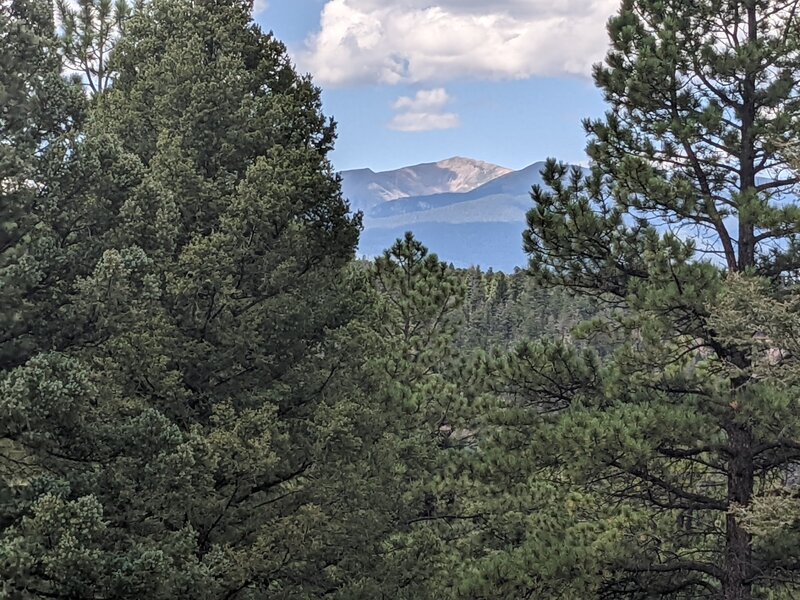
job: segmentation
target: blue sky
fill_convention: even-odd
[[[551,155],[572,162],[584,161],[582,118],[602,115],[605,107],[589,76],[591,64],[602,58],[606,48],[605,21],[617,9],[617,0],[330,0],[258,0],[255,20],[286,43],[300,71],[309,72],[323,89],[324,111],[338,121],[339,138],[332,159],[337,170],[368,167],[377,171],[457,156],[481,159],[512,168],[521,168]]]

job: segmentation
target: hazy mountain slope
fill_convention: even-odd
[[[409,226],[420,223],[448,223],[453,224],[468,223],[511,222],[524,222],[526,213],[532,206],[530,196],[526,194],[515,195],[499,194],[424,209],[395,213],[385,217],[367,217],[369,228],[383,228]]]
[[[352,200],[351,192],[361,193],[353,208],[364,210],[364,226],[359,251],[368,256],[379,254],[407,231],[413,231],[419,239],[444,260],[460,266],[479,265],[507,271],[526,265],[527,259],[522,251],[522,232],[525,227],[525,214],[533,206],[530,196],[531,186],[543,183],[541,173],[545,163],[538,162],[518,171],[509,172],[505,169],[479,161],[459,158],[377,174],[367,170],[342,172],[345,195]],[[720,248],[706,246],[701,238],[697,238],[698,251],[711,260]],[[443,187],[462,188],[469,187],[494,172],[500,175],[473,188],[460,191],[436,192]],[[695,237],[698,231],[675,229],[677,235]],[[404,197],[395,197],[399,193],[409,194],[420,189],[424,192]],[[394,195],[393,199],[381,201],[380,194]],[[452,170],[447,174],[443,165],[449,165]],[[365,183],[374,187],[363,190]]]

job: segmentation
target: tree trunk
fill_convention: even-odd
[[[726,517],[726,544],[725,577],[723,584],[723,596],[725,600],[752,600],[752,588],[751,579],[753,571],[752,542],[750,534],[744,529],[735,515],[729,514]],[[752,435],[748,428],[732,421],[726,428],[728,433],[731,456],[728,463],[728,503],[731,507],[735,505],[746,507],[750,504],[753,492],[754,474],[752,450]]]
[[[728,435],[730,457],[728,463],[728,507],[748,507],[752,501],[754,477],[752,432],[745,426],[735,421],[738,407],[736,390],[747,385],[747,378],[732,382],[732,413],[725,429]],[[726,544],[723,594],[724,600],[751,600],[753,567],[752,540],[735,515],[729,513],[726,517]],[[740,110],[741,126],[740,182],[741,202],[750,203],[756,187],[755,149],[756,91],[756,68],[748,66],[742,81],[742,106]],[[739,218],[738,269],[743,271],[754,266],[756,256],[755,229],[749,209],[743,214],[740,206]],[[755,44],[758,39],[758,17],[756,7],[754,3],[747,7],[747,42]],[[735,360],[739,367],[746,369],[750,364],[750,357],[742,355]]]

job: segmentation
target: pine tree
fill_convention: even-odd
[[[471,383],[461,379],[459,367],[465,356],[454,345],[466,289],[459,274],[408,233],[376,260],[369,274],[375,291],[372,330],[376,339],[372,346],[374,355],[367,365],[374,388],[369,397],[383,420],[381,441],[372,451],[382,457],[377,470],[394,473],[390,478],[383,477],[373,496],[375,502],[383,501],[384,536],[380,541],[381,557],[367,577],[373,587],[365,588],[363,598],[433,598],[442,596],[457,554],[452,525],[473,520],[460,510],[457,467],[461,456],[471,446],[472,432],[468,429],[472,407],[466,406],[465,391]]]
[[[0,411],[4,487],[0,537],[0,580],[10,597],[219,598],[317,597],[347,588],[360,574],[361,554],[341,549],[368,547],[358,502],[363,494],[347,495],[339,476],[361,455],[358,395],[346,387],[351,360],[359,360],[348,329],[361,300],[346,272],[359,232],[327,159],[334,137],[334,125],[321,115],[319,93],[308,78],[296,75],[281,44],[251,23],[249,2],[156,0],[132,17],[116,49],[117,80],[95,98],[88,119],[55,164],[68,167],[63,174],[46,168],[36,189],[35,231],[21,240],[29,246],[3,263],[4,304],[8,270],[25,269],[37,244],[52,249],[38,279],[44,292],[21,291],[20,333],[3,342]],[[64,85],[54,58],[48,75]],[[45,68],[33,59],[24,68]],[[30,52],[22,39],[17,50]]]
[[[337,296],[342,269],[352,258],[358,232],[326,157],[334,138],[333,125],[321,116],[319,92],[308,79],[296,75],[281,44],[251,23],[249,2],[160,2],[149,3],[129,24],[128,34],[118,44],[116,85],[98,103],[96,127],[115,136],[147,168],[141,185],[121,209],[120,244],[140,248],[153,262],[154,276],[162,282],[160,308],[138,336],[121,339],[113,352],[122,356],[117,377],[129,395],[143,395],[166,417],[196,438],[204,464],[184,517],[197,535],[195,554],[212,572],[221,574],[215,585],[221,597],[242,587],[240,595],[289,594],[335,587],[337,562],[347,559],[336,550],[348,499],[335,493],[336,453],[355,450],[329,447],[339,423],[329,390],[344,358],[327,346],[327,332],[346,324],[351,307],[345,295]]]
[[[733,377],[749,376],[758,382],[759,394],[770,399],[770,404],[782,404],[784,409],[760,416],[768,427],[778,428],[777,422],[770,423],[769,419],[782,419],[793,407],[797,394],[798,371],[796,335],[799,314],[797,285],[789,286],[776,296],[769,280],[735,275],[728,278],[717,302],[713,325],[726,343],[750,349],[755,359],[744,373],[732,363],[722,366]],[[776,473],[766,491],[755,496],[750,506],[734,508],[735,513],[747,532],[752,535],[754,554],[767,557],[784,579],[792,579],[790,574],[796,567],[796,549],[798,541],[798,462],[793,460],[785,471]],[[788,585],[782,590],[774,590],[772,597],[781,599],[796,596],[796,588]],[[784,440],[797,439],[796,422],[784,422]]]
[[[0,596],[14,598],[66,597],[89,594],[96,576],[109,566],[108,557],[94,544],[104,536],[104,521],[96,497],[70,489],[72,476],[91,477],[92,464],[80,462],[89,430],[98,444],[109,429],[96,426],[108,412],[100,408],[96,373],[68,352],[75,349],[75,333],[88,325],[72,308],[81,279],[89,275],[102,254],[104,237],[110,228],[114,204],[130,173],[117,168],[102,169],[115,155],[113,145],[97,140],[87,142],[81,132],[86,116],[86,99],[78,82],[63,78],[52,11],[48,3],[15,0],[0,7],[0,33],[4,41],[0,87],[3,97],[0,154],[0,308],[0,515]],[[135,550],[112,558],[120,563],[138,554]],[[145,445],[152,436],[144,429],[141,440]]]
[[[141,8],[142,0],[131,3],[126,0],[102,0],[56,0],[57,15],[61,30],[60,45],[65,61],[65,66],[79,74],[93,93],[97,93],[106,89],[112,81],[113,71],[109,64],[115,44],[124,31],[126,23],[136,8]]]
[[[65,172],[60,159],[68,150],[70,135],[83,120],[85,105],[75,87],[61,77],[51,12],[34,2],[13,2],[0,7],[0,33],[4,40],[5,50],[0,60],[3,112],[0,133],[0,271],[4,287],[0,296],[0,329],[3,348],[0,352],[0,365],[4,369],[28,358],[36,345],[29,330],[39,322],[34,295],[46,293],[42,280],[43,270],[38,261],[47,260],[47,251],[35,252],[32,247],[43,200],[43,192],[51,182],[47,178]]]
[[[31,232],[36,228],[36,221],[32,214],[39,196],[37,187],[43,184],[48,159],[64,132],[70,129],[70,120],[80,118],[83,109],[80,97],[72,93],[71,86],[59,76],[60,62],[55,54],[52,15],[35,2],[15,2],[0,7],[0,36],[4,41],[5,51],[0,59],[0,95],[4,109],[0,132],[0,266],[0,371],[3,375],[18,361],[23,361],[35,351],[35,342],[29,339],[31,324],[35,319],[36,305],[30,298],[37,286],[40,272],[35,261],[28,258]],[[11,474],[4,460],[0,472],[0,537],[13,522]],[[0,439],[3,456],[11,455],[12,450],[6,439]]]
[[[585,122],[593,168],[589,177],[550,160],[543,174],[550,189],[536,189],[525,240],[533,271],[543,283],[598,298],[617,313],[596,327],[616,333],[622,345],[601,369],[592,357],[571,356],[559,373],[522,351],[515,363],[537,365],[519,376],[521,392],[541,411],[556,406],[556,415],[534,419],[536,461],[563,459],[565,472],[605,505],[627,511],[629,522],[618,530],[619,549],[595,560],[601,576],[597,591],[604,597],[647,597],[748,599],[797,585],[796,551],[785,546],[781,557],[756,544],[739,516],[768,494],[797,457],[797,412],[781,387],[751,373],[759,357],[749,348],[720,334],[718,297],[727,273],[765,277],[773,282],[768,294],[780,294],[779,278],[799,268],[796,250],[800,213],[789,197],[799,180],[789,172],[780,141],[795,138],[800,108],[795,83],[800,75],[797,2],[766,0],[685,3],[674,1],[626,0],[609,25],[612,49],[594,77],[611,108],[604,119]]]

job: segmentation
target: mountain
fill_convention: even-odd
[[[383,172],[375,172],[370,169],[362,169],[344,172],[343,191],[354,209],[363,210],[384,202],[415,196],[453,192],[458,193],[472,190],[503,175],[511,173],[511,169],[468,158],[455,157],[434,163],[426,163]]]
[[[360,254],[368,256],[378,255],[409,230],[442,259],[461,267],[474,265],[509,272],[528,263],[522,248],[522,233],[526,225],[525,215],[532,205],[530,193],[533,184],[542,184],[541,173],[544,163],[538,162],[516,171],[481,161],[458,157],[434,163],[422,164],[387,172],[376,173],[368,169],[342,172],[343,191],[354,209],[364,212],[364,227],[359,248]]]
[[[538,162],[518,171],[511,171],[474,188],[458,193],[433,193],[394,200],[394,201],[375,205],[370,213],[371,216],[379,217],[430,209],[475,200],[484,200],[491,197],[501,197],[518,198],[522,196],[528,201],[531,189],[534,184],[542,184],[541,171],[544,167],[544,162]]]

